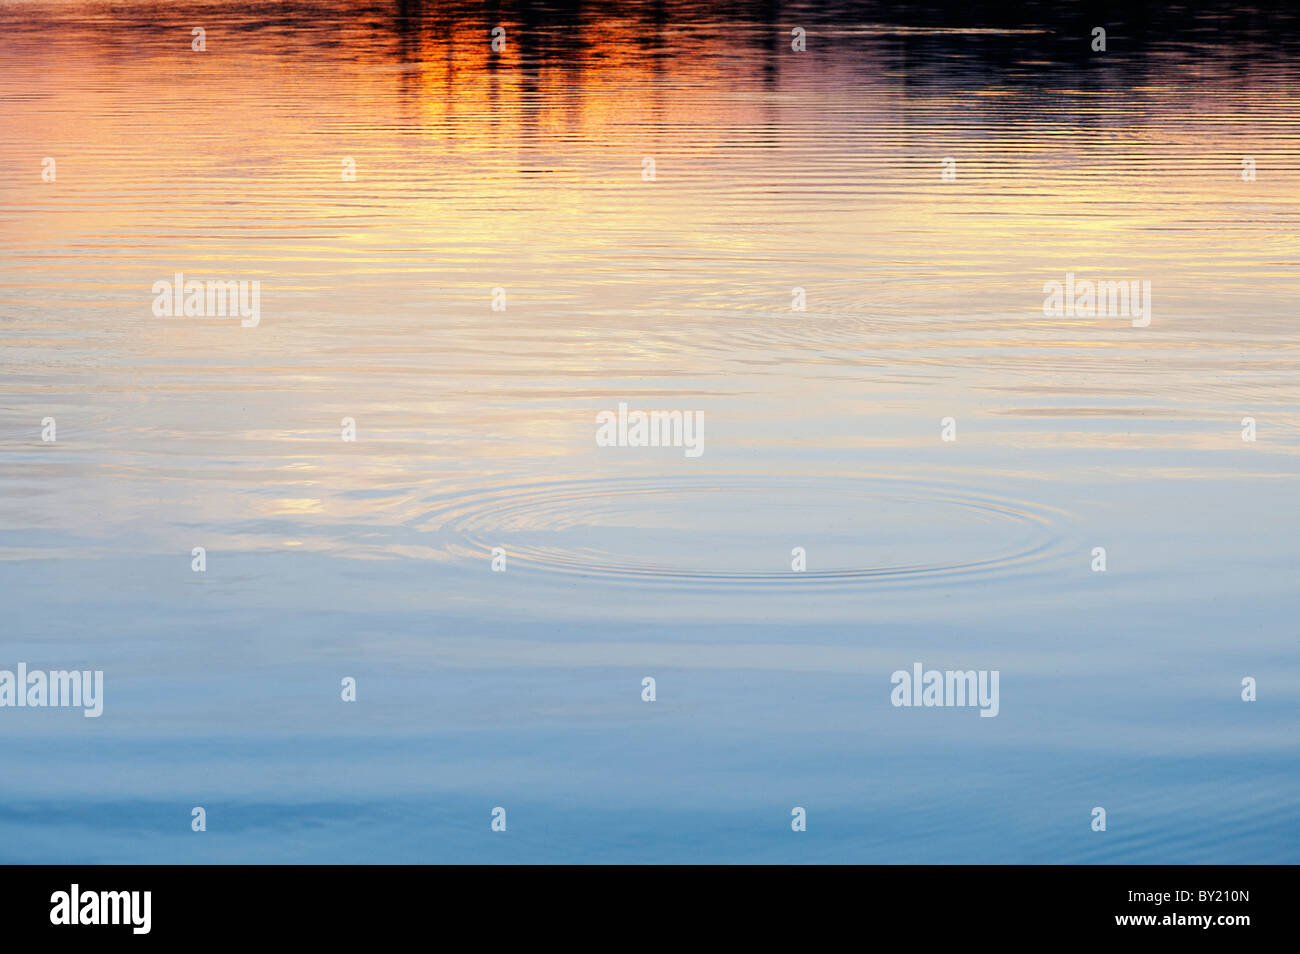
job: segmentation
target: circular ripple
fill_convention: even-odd
[[[685,585],[770,586],[843,585],[947,579],[1018,572],[1046,561],[1061,540],[1057,527],[1064,513],[1049,507],[1008,499],[960,484],[873,474],[856,478],[690,477],[554,481],[502,486],[442,498],[414,522],[417,530],[450,534],[452,556],[480,562],[496,546],[505,546],[512,569],[520,567],[599,580]],[[791,549],[805,547],[809,568],[799,573],[791,569]]]

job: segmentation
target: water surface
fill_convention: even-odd
[[[176,3],[0,1],[0,667],[104,669],[106,713],[0,709],[0,857],[13,862],[296,861],[1297,862],[1297,460],[1300,414],[1300,133],[1296,18],[1282,6],[1158,18],[1032,4],[978,9],[858,4]],[[891,707],[889,674],[912,666],[1001,671],[1001,713]],[[595,445],[595,416],[618,405],[703,411],[705,452]],[[152,285],[185,277],[260,281],[261,322],[154,316]],[[1154,318],[1044,316],[1043,285],[1066,276],[1151,282]],[[1106,54],[1088,48],[1096,23],[1109,25]],[[508,808],[507,833],[489,831],[492,807]],[[794,805],[808,808],[808,832],[790,832]],[[340,701],[342,677],[357,678],[358,702]],[[1089,830],[1094,805],[1108,809],[1108,831]],[[208,831],[189,830],[196,805],[208,810]],[[1258,702],[1240,700],[1245,676],[1258,680]]]

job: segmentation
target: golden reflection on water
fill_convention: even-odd
[[[1053,25],[895,24],[828,12],[810,25],[808,53],[792,54],[782,16],[722,20],[700,5],[629,5],[622,14],[590,15],[566,7],[554,21],[505,7],[490,19],[474,6],[306,4],[296,8],[127,5],[111,17],[86,4],[0,4],[4,116],[0,309],[8,433],[25,434],[45,406],[83,430],[73,473],[119,481],[118,510],[356,522],[400,520],[423,491],[541,478],[661,472],[681,465],[666,458],[610,459],[591,446],[593,413],[620,400],[707,411],[711,445],[701,467],[736,473],[817,471],[834,459],[905,455],[918,475],[952,462],[930,458],[941,417],[961,419],[976,469],[1004,465],[996,450],[1152,452],[1151,467],[1182,473],[1188,455],[1235,454],[1239,419],[1253,413],[1270,439],[1254,455],[1215,464],[1261,474],[1287,468],[1296,451],[1299,135],[1295,60],[1264,33],[1226,49],[1153,40],[1105,61],[1077,55]],[[154,319],[149,309],[151,283],[181,270],[189,277],[261,280],[263,320],[256,330],[217,320]],[[1152,282],[1155,322],[1137,330],[1125,319],[1044,317],[1042,285],[1066,274]],[[49,472],[34,459],[10,470],[13,494],[39,494]],[[341,418],[356,418],[363,440],[339,445]],[[207,23],[207,51],[189,50],[189,29]],[[505,25],[507,49],[493,53],[488,30]],[[44,155],[57,158],[57,181],[39,180]],[[349,500],[358,488],[407,501]],[[495,287],[508,289],[508,310],[490,310]],[[793,288],[806,290],[807,312],[791,312]],[[1257,162],[1256,181],[1242,181],[1243,156]],[[946,157],[956,159],[955,181],[939,175]]]

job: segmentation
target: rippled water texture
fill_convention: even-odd
[[[0,0],[0,668],[103,669],[105,713],[0,708],[0,858],[9,861],[547,861],[1294,862],[1300,859],[1296,486],[1300,425],[1300,30],[1288,5],[1158,16],[1054,4],[931,6],[870,4],[31,3]],[[890,673],[925,667],[1000,671],[1000,713],[890,705]],[[154,283],[185,279],[260,281],[260,320],[156,317]],[[597,413],[620,406],[703,413],[702,448],[597,446]],[[1150,282],[1152,318],[1044,314],[1045,283],[1078,279]],[[508,808],[508,832],[489,831],[493,806]],[[807,808],[808,831],[790,831],[791,807]],[[189,830],[193,806],[207,808],[208,831]],[[1108,831],[1090,830],[1094,806],[1107,808]],[[1106,52],[1089,49],[1095,25],[1107,27]]]

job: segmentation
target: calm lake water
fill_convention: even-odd
[[[925,6],[682,2],[598,4],[0,2],[0,668],[104,670],[104,712],[0,708],[0,858],[9,862],[1300,862],[1300,637],[1297,633],[1300,440],[1300,28],[1282,6],[1154,21],[1055,13],[1044,3],[956,14]],[[1000,711],[891,706],[891,673],[924,667],[1000,672]],[[619,406],[703,413],[702,449],[596,445],[596,414]],[[259,320],[154,315],[154,284],[188,279],[260,282]],[[1045,282],[1149,281],[1149,325],[1124,315],[1044,314]],[[807,809],[807,832],[791,832],[792,807]],[[1093,26],[1107,27],[1107,51],[1091,51]],[[206,808],[207,832],[191,832],[192,807]]]

